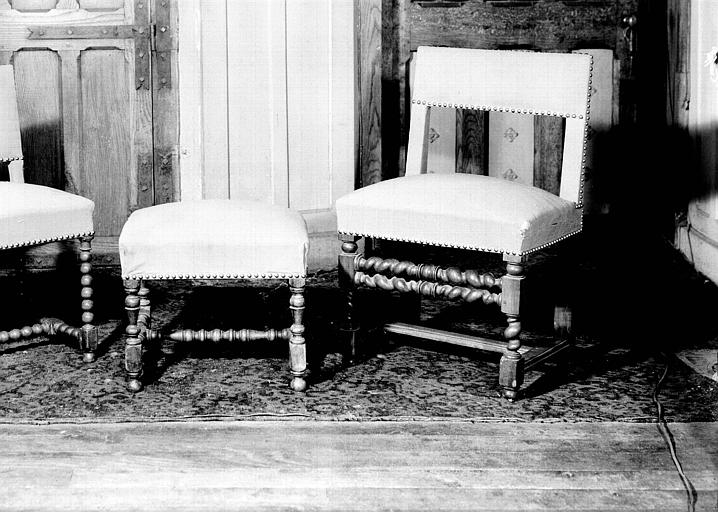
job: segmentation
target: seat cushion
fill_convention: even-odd
[[[134,211],[124,226],[118,242],[123,278],[166,279],[281,278],[302,277],[306,275],[307,255],[309,244],[305,222],[300,214],[287,208],[246,200],[201,200],[158,205]]]
[[[339,232],[349,234],[487,251],[523,254],[542,248],[581,230],[581,211],[571,202],[537,188],[488,176],[460,174],[423,174],[389,180],[357,190],[339,199],[336,204]]]
[[[44,186],[21,183],[0,182],[0,249],[43,243],[58,240],[74,238],[93,233],[93,219],[94,203],[89,199],[63,191]]]

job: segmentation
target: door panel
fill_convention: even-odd
[[[116,49],[88,49],[80,53],[80,79],[78,85],[81,91],[81,127],[80,131],[81,171],[76,178],[78,191],[82,195],[91,196],[97,205],[94,218],[96,233],[100,236],[119,236],[121,229],[133,206],[129,177],[125,170],[131,169],[132,129],[129,106],[131,93],[130,68],[123,51]]]
[[[287,128],[287,100],[286,96],[287,68],[285,64],[286,32],[286,14],[283,2],[267,2],[261,1],[250,5],[227,2],[227,22],[229,26],[226,45],[233,50],[228,53],[227,67],[229,92],[224,113],[227,117],[229,148],[229,178],[225,166],[223,181],[229,183],[229,197],[250,197],[260,201],[288,205]]]
[[[59,188],[64,188],[62,156],[61,89],[61,62],[58,52],[41,49],[25,49],[15,53],[13,60],[17,92],[23,149],[25,155],[24,164],[24,175],[27,182]]]
[[[299,210],[330,210],[332,206],[331,189],[332,166],[330,150],[331,106],[331,45],[327,43],[327,27],[331,27],[332,6],[316,0],[299,2],[288,1],[286,5],[287,15],[287,99],[289,166],[291,170],[289,177],[290,205]]]
[[[158,87],[153,82],[150,46],[151,38],[150,13],[152,5],[146,0],[72,0],[16,1],[0,0],[0,62],[13,64],[18,92],[26,181],[68,190],[95,200],[95,246],[104,263],[117,263],[117,238],[131,210],[155,203],[155,155],[153,137],[157,131],[162,142],[161,173],[162,193],[158,195],[160,201],[171,200],[174,192],[173,162],[176,158],[176,143],[166,142],[176,128],[163,126],[162,130],[153,130],[153,95]],[[31,264],[42,266],[53,265],[59,249],[56,245],[34,249]],[[170,92],[163,92],[164,96],[156,102],[165,108],[172,97]],[[174,2],[163,1],[164,5],[175,7]],[[172,122],[171,116],[166,116],[162,122]]]

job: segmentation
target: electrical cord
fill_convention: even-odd
[[[661,355],[665,361],[665,368],[654,389],[653,396],[653,401],[656,406],[657,427],[659,432],[667,445],[674,465],[675,466],[686,492],[687,500],[687,508],[688,512],[695,512],[695,506],[697,502],[697,492],[693,484],[684,472],[681,464],[676,452],[676,447],[674,438],[663,415],[663,406],[659,398],[660,388],[668,373],[670,364],[667,354],[661,351]]]

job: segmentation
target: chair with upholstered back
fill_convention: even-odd
[[[365,187],[337,200],[338,229],[343,245],[339,256],[340,281],[350,299],[346,327],[355,344],[357,327],[351,299],[355,286],[364,285],[433,297],[443,297],[498,305],[508,320],[504,342],[399,323],[385,325],[386,331],[502,353],[498,378],[504,397],[515,400],[526,368],[560,352],[570,344],[570,335],[551,346],[533,349],[521,346],[520,295],[527,256],[582,231],[583,187],[592,64],[590,55],[423,47],[417,51],[405,176]],[[427,167],[430,111],[440,108],[468,109],[565,118],[565,128],[559,196],[534,187],[490,176],[463,174],[433,174]],[[358,254],[357,240],[365,237],[500,253],[506,263],[506,275],[499,277],[476,271],[440,267]]]
[[[91,241],[93,237],[93,219],[94,203],[89,199],[53,188],[24,183],[20,127],[13,71],[13,66],[3,65],[0,69],[0,163],[6,165],[10,181],[0,181],[0,250],[9,250],[63,240],[80,239],[80,251],[82,327],[77,328],[55,318],[45,318],[30,326],[8,330],[0,330],[0,342],[15,341],[41,335],[63,334],[75,337],[78,341],[86,362],[94,361],[98,338],[97,329],[93,324],[91,274]]]

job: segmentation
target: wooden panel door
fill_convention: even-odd
[[[146,0],[0,0],[0,63],[10,63],[14,67],[20,114],[26,182],[47,185],[88,197],[95,201],[96,251],[100,253],[100,263],[117,263],[117,238],[127,217],[135,209],[173,198],[172,176],[156,178],[153,168],[171,169],[172,144],[165,144],[159,155],[155,156],[153,136],[153,90],[158,88],[151,74],[151,3]],[[58,248],[46,247],[35,252],[28,264],[51,265]],[[155,96],[155,103],[167,102],[167,93],[162,97]],[[160,138],[168,136],[160,129]]]

